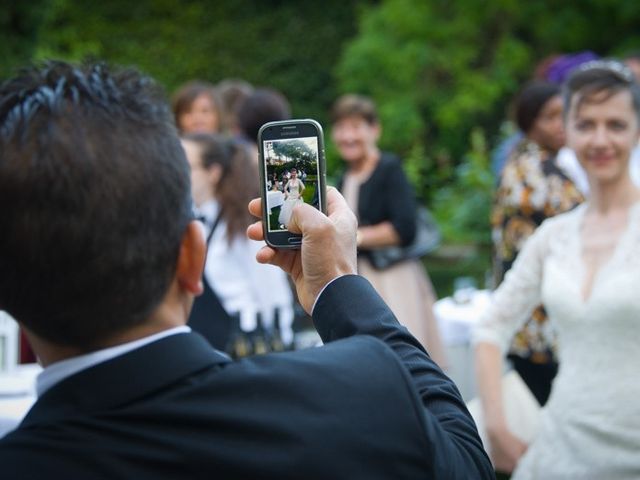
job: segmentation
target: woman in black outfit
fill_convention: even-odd
[[[376,270],[370,260],[371,251],[377,248],[399,245],[405,246],[412,242],[416,233],[416,203],[413,190],[403,171],[399,160],[395,155],[380,151],[377,145],[381,130],[374,103],[368,98],[357,95],[345,95],[337,100],[332,110],[332,138],[347,167],[345,174],[340,178],[338,187],[359,219],[358,238],[358,272],[370,281],[398,318],[427,349],[432,357],[442,366],[446,362],[433,312],[434,292],[430,281],[420,260],[405,260],[382,270]]]

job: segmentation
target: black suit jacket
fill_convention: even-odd
[[[416,340],[396,320],[365,279],[349,275],[330,283],[319,299],[312,316],[326,346],[296,352],[259,356],[235,362],[213,349],[199,334],[175,334],[73,375],[44,393],[17,429],[0,440],[0,470],[6,479],[80,478],[167,479],[199,478],[278,479],[400,479],[411,478],[470,479],[493,478],[491,465],[456,387],[430,359]]]

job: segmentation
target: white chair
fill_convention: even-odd
[[[19,328],[17,323],[10,315],[3,311],[0,311],[0,371],[12,371],[16,366],[18,362],[19,340]]]

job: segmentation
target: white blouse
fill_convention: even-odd
[[[293,335],[291,328],[293,320],[293,296],[285,273],[279,267],[257,263],[256,254],[266,243],[250,240],[245,236],[238,236],[229,244],[227,237],[226,221],[220,220],[209,243],[204,274],[209,284],[219,297],[226,311],[230,313],[239,312],[241,328],[246,331],[254,330],[256,323],[256,314],[260,313],[265,326],[272,326],[276,308],[279,312],[282,338],[285,343],[290,343]],[[208,236],[209,230],[219,211],[218,203],[213,200],[200,206],[199,213],[206,218],[204,235]]]

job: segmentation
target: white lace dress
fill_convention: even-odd
[[[583,299],[582,288],[585,271],[581,256],[580,229],[586,208],[584,204],[571,211],[545,221],[529,240],[499,289],[495,292],[492,304],[474,333],[474,342],[487,341],[497,344],[505,351],[513,334],[537,304],[543,303],[558,334],[560,370],[553,384],[551,395],[542,413],[539,433],[519,463],[511,479],[518,480],[541,479],[602,479],[613,480],[640,479],[640,203],[630,209],[628,225],[610,259],[598,272],[589,298]]]
[[[287,227],[291,217],[293,209],[296,205],[303,202],[301,191],[305,188],[304,184],[301,180],[297,179],[295,182],[290,179],[285,188],[286,193],[287,191],[287,197],[283,204],[280,212],[278,222],[286,228]]]

